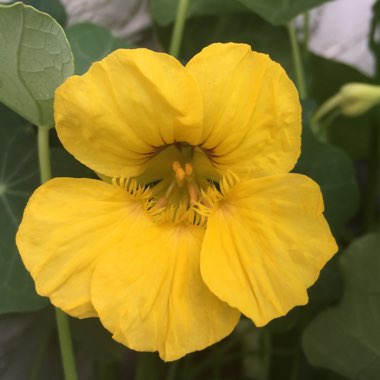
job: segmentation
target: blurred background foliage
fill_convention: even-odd
[[[80,379],[109,380],[125,379],[154,380],[240,379],[245,380],[380,380],[380,253],[379,208],[380,113],[378,106],[358,117],[348,118],[336,113],[319,127],[325,131],[322,137],[313,135],[310,120],[316,109],[348,82],[379,84],[380,44],[377,39],[377,29],[380,22],[380,0],[374,3],[368,43],[377,62],[376,73],[370,77],[347,65],[312,53],[307,46],[312,30],[308,21],[310,9],[324,4],[327,0],[190,0],[179,60],[185,63],[204,47],[213,42],[245,42],[281,63],[296,83],[294,52],[290,36],[296,16],[298,41],[306,84],[303,100],[303,136],[302,153],[294,171],[308,175],[320,184],[325,200],[326,215],[340,248],[339,253],[324,268],[318,281],[309,291],[310,301],[307,306],[295,308],[287,315],[258,330],[244,317],[235,332],[221,342],[201,352],[190,354],[176,362],[164,364],[155,353],[137,354],[114,342],[97,320],[70,320]],[[15,233],[28,197],[39,184],[38,155],[36,144],[36,126],[48,128],[53,125],[52,104],[55,88],[68,76],[85,72],[91,64],[118,48],[148,47],[167,52],[171,39],[178,0],[152,0],[145,7],[144,2],[120,1],[119,12],[126,12],[117,18],[119,31],[129,31],[131,39],[90,21],[69,23],[66,9],[76,11],[74,1],[44,0],[30,0],[23,2],[47,14],[42,14],[20,4],[11,8],[0,8],[0,102],[0,176],[0,379],[5,380],[63,379],[57,336],[52,308],[46,300],[36,295],[33,284],[18,255],[14,240]],[[53,176],[95,177],[93,173],[76,161],[65,151],[53,131],[50,139]],[[48,86],[49,99],[39,99],[39,86]],[[109,15],[106,2],[100,3],[98,11],[100,15]],[[41,62],[50,62],[49,70],[40,70]],[[34,46],[34,50],[26,50],[25,45]]]

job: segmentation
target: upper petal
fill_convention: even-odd
[[[323,201],[319,187],[309,178],[296,173],[243,181],[224,189],[225,198],[217,204],[209,217],[207,230],[201,252],[201,272],[204,280],[212,292],[253,320],[258,327],[264,325],[274,318],[285,315],[294,306],[306,303],[308,299],[306,289],[315,282],[323,266],[338,249],[323,214]]]
[[[129,227],[129,219],[125,217],[126,212],[132,213],[138,203],[130,198],[128,194],[120,188],[98,180],[65,178],[56,178],[47,182],[35,191],[28,203],[17,236],[17,244],[25,266],[30,272],[36,284],[37,292],[41,295],[48,296],[53,304],[71,315],[78,317],[85,317],[98,315],[93,308],[90,296],[90,280],[97,261],[99,257],[123,240]]]
[[[205,285],[200,274],[200,250],[204,231],[201,227],[168,224],[156,225],[141,214],[132,221],[130,227],[132,231],[123,244],[113,250],[99,261],[93,277],[92,290],[92,300],[102,322],[114,335],[114,339],[133,349],[140,351],[157,351],[164,360],[175,360],[190,352],[202,349],[218,341],[230,333],[238,321],[240,313],[217,298]]]
[[[135,49],[125,50],[119,49],[99,62],[93,64],[87,73],[82,76],[74,76],[65,81],[57,90],[55,100],[55,117],[57,133],[65,148],[80,161],[94,170],[110,177],[129,177],[141,174],[147,162],[159,147],[179,141],[185,141],[194,145],[199,139],[203,114],[203,106],[199,88],[194,78],[176,59],[166,54],[158,53],[145,49]]]
[[[222,170],[229,169],[237,173],[250,171],[254,177],[271,174],[286,173],[294,167],[300,153],[301,109],[296,88],[280,65],[274,62],[266,55],[251,51],[249,45],[232,43],[224,44],[217,43],[206,47],[187,64],[187,69],[194,74],[202,90],[204,106],[204,122],[202,140],[202,147],[208,152],[216,167]]]

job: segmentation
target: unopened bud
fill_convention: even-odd
[[[367,111],[374,106],[380,103],[380,86],[372,85],[361,83],[350,83],[341,87],[340,91],[323,103],[312,118],[312,124],[316,125],[326,114],[335,109],[339,109],[343,115],[351,117],[358,116]],[[316,131],[317,135],[318,131]]]
[[[340,91],[340,106],[342,114],[349,116],[357,116],[364,113],[370,109],[374,106],[380,103],[380,86],[372,85],[361,83],[350,83],[343,86]]]

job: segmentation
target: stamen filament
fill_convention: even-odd
[[[188,186],[189,200],[190,206],[194,206],[198,201],[199,197],[199,192],[195,184],[190,182],[189,184],[188,182]]]
[[[168,188],[165,194],[164,198],[167,198],[168,199],[172,193],[176,185],[176,181],[172,181],[172,182]]]

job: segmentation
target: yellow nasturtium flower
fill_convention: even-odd
[[[192,351],[203,349],[230,334],[242,313],[260,327],[285,314],[294,306],[308,303],[307,290],[316,280],[322,267],[338,249],[323,214],[323,202],[319,186],[304,175],[290,173],[300,154],[301,110],[296,89],[281,67],[266,55],[253,52],[247,44],[211,44],[184,66],[169,55],[142,49],[116,51],[92,66],[86,74],[69,78],[56,92],[55,117],[58,136],[67,150],[88,167],[112,180],[53,178],[35,191],[27,206],[17,236],[17,243],[24,262],[34,279],[38,293],[49,297],[52,303],[69,314],[80,318],[97,316],[116,340],[137,351],[158,351],[164,360],[175,360]]]

